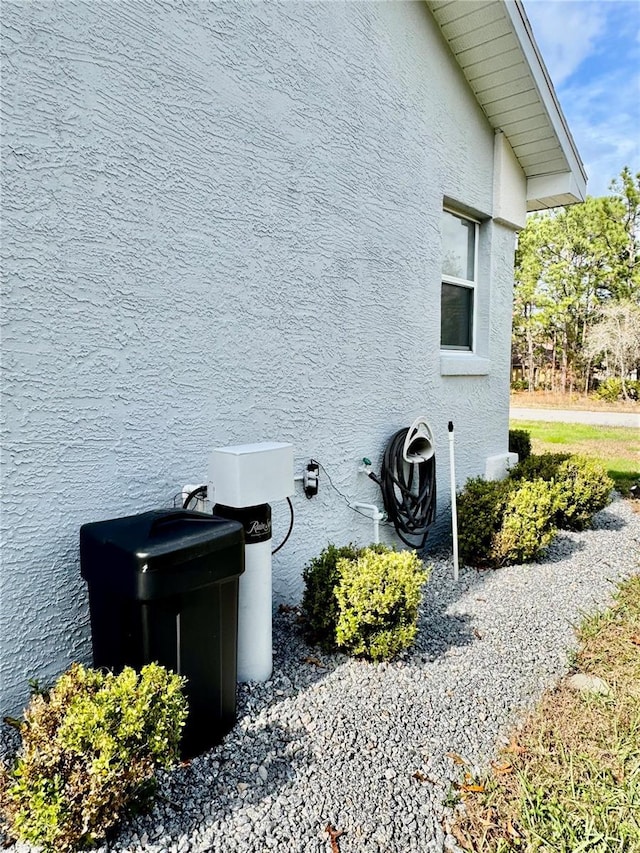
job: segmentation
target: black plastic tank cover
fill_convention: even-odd
[[[229,549],[233,552],[244,543],[242,523],[190,510],[156,510],[136,515],[86,524],[80,530],[81,574],[89,584],[117,589],[120,595],[141,601],[164,597],[210,585],[244,572],[244,564],[238,566],[237,560],[211,559],[213,554]]]

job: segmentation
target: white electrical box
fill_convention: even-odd
[[[292,495],[294,491],[293,446],[287,443],[271,442],[217,448],[212,451],[209,462],[209,498],[212,502],[234,507],[249,507],[284,499]]]

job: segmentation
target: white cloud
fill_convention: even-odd
[[[589,177],[588,192],[592,195],[603,195],[608,193],[610,183],[627,164],[633,172],[640,171],[640,86],[637,42],[638,4],[605,0],[590,3],[583,0],[525,0],[525,8],[566,117]]]
[[[599,77],[597,81],[574,84],[564,89],[560,95],[563,108],[589,176],[588,192],[592,195],[607,195],[610,181],[618,176],[623,166],[628,165],[634,172],[640,170],[640,112],[639,107],[640,77],[621,69]]]
[[[526,0],[525,9],[541,52],[555,86],[559,86],[575,72],[579,67],[594,51],[597,40],[606,31],[606,4],[594,2],[571,2],[571,0]]]

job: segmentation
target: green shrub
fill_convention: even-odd
[[[558,467],[557,481],[559,488],[559,496],[556,517],[556,525],[562,529],[581,530],[590,526],[593,514],[603,509],[609,502],[614,483],[600,463],[593,459],[581,456],[571,456]]]
[[[614,484],[600,464],[591,458],[562,453],[530,454],[512,469],[507,480],[497,482],[476,478],[470,479],[457,497],[458,513],[458,539],[460,558],[466,564],[481,567],[499,566],[535,560],[538,555],[552,540],[557,529],[581,530],[590,525],[593,514],[607,506]]]
[[[457,495],[458,533],[458,545],[460,558],[464,564],[480,567],[493,565],[492,546],[494,537],[500,528],[507,503],[511,484],[508,480],[498,481],[488,481],[479,477],[468,480],[462,492]]]
[[[571,454],[567,453],[544,453],[542,454],[531,454],[524,460],[518,463],[510,472],[510,479],[516,481],[542,479],[547,481],[556,480],[560,466],[566,461],[571,458]]]
[[[363,549],[351,544],[341,547],[330,544],[317,557],[311,560],[303,570],[303,580],[305,585],[302,602],[302,610],[305,617],[308,639],[328,649],[335,648],[335,628],[338,617],[338,605],[335,593],[335,589],[339,581],[338,561],[342,559],[356,560]]]
[[[494,536],[491,549],[491,556],[496,565],[503,565],[528,562],[536,559],[542,550],[550,544],[556,533],[555,519],[558,507],[559,488],[556,483],[540,479],[532,481],[521,481],[510,493],[499,531]]]
[[[588,457],[562,453],[547,453],[538,455],[533,454],[523,462],[514,467],[509,477],[516,482],[539,479],[556,482],[560,486],[555,523],[559,529],[581,530],[588,526],[594,513],[604,508],[608,503],[614,484],[600,463]]]
[[[147,801],[152,793],[156,768],[169,766],[177,760],[180,735],[187,713],[182,687],[184,680],[155,664],[146,665],[138,675],[131,667],[116,675],[73,664],[48,693],[33,696],[26,710],[21,728],[22,744],[13,767],[0,767],[0,810],[9,835],[56,853],[66,853],[91,844],[117,822],[128,804]]]
[[[364,548],[349,545],[342,547],[330,545],[305,567],[303,574],[305,585],[302,603],[303,613],[306,619],[308,639],[330,650],[341,648],[353,654],[366,656],[376,660],[389,658],[412,643],[415,636],[420,591],[428,575],[414,552],[397,552],[383,545],[374,545]]]
[[[356,559],[340,559],[338,565],[340,579],[335,591],[338,607],[338,617],[335,634],[337,645],[354,655],[361,655],[376,661],[388,660],[413,643],[417,632],[417,616],[423,587],[429,575],[414,551],[387,551],[381,553],[365,548]]]
[[[615,402],[623,397],[623,389],[622,380],[618,378],[609,378],[601,381],[594,393],[597,398],[609,402]]]
[[[527,458],[531,453],[531,439],[529,431],[518,429],[509,429],[508,452],[517,453],[520,462]]]

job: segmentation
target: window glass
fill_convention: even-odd
[[[445,283],[442,283],[441,306],[441,346],[455,349],[472,350],[473,288]]]
[[[459,217],[444,210],[443,217],[443,275],[473,281],[475,277],[474,263],[475,257],[475,240],[476,226],[474,222]]]

